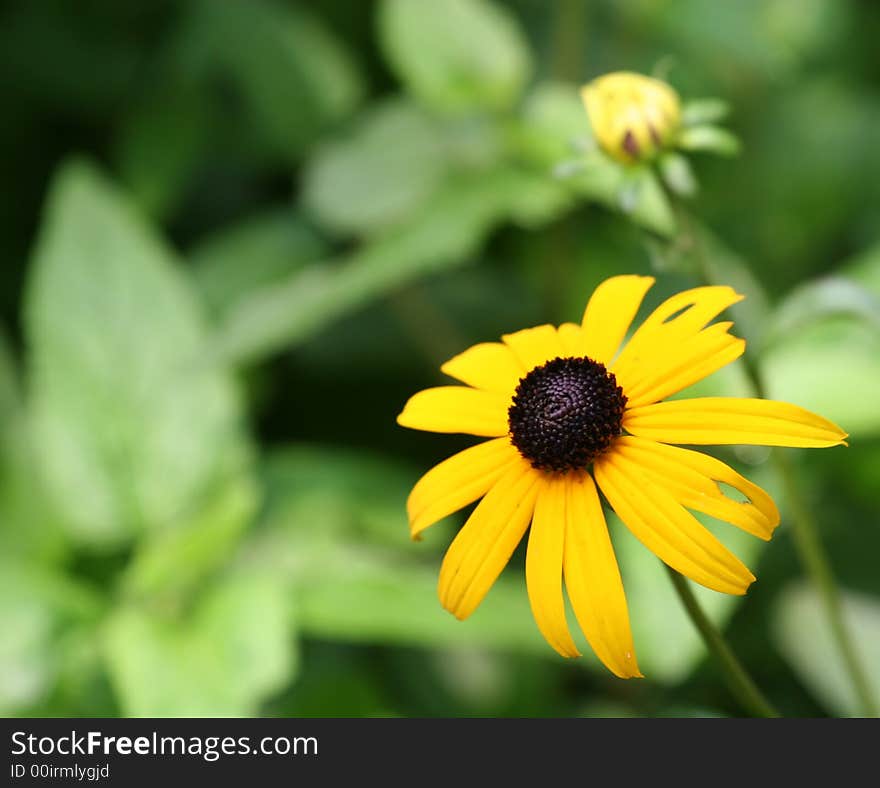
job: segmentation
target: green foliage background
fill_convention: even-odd
[[[402,431],[393,420],[409,394],[440,381],[439,363],[469,345],[530,324],[578,319],[592,287],[610,274],[660,271],[655,297],[696,283],[684,256],[659,242],[672,221],[653,180],[642,184],[629,221],[617,210],[622,171],[600,160],[586,175],[562,179],[553,173],[590,132],[575,86],[610,69],[650,71],[661,62],[684,98],[721,97],[733,107],[730,124],[744,145],[739,159],[692,158],[701,186],[692,209],[712,231],[713,274],[750,296],[733,316],[774,396],[820,411],[851,432],[850,449],[790,453],[845,592],[847,614],[880,695],[880,520],[880,145],[879,5],[848,0],[708,2],[473,0],[173,1],[27,0],[0,10],[0,154],[5,185],[0,228],[0,708],[4,715],[741,715],[683,613],[657,561],[612,520],[645,680],[621,682],[590,658],[564,662],[542,641],[531,619],[518,556],[473,618],[461,624],[440,609],[434,592],[440,556],[461,518],[438,526],[420,544],[408,541],[404,497],[421,472],[469,441]],[[782,499],[783,525],[770,545],[719,530],[760,578],[745,599],[700,595],[771,699],[788,715],[849,715],[857,708],[812,590],[798,567]],[[780,497],[764,450],[721,454]],[[736,366],[699,385],[703,393],[749,392]]]

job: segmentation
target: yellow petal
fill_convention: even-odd
[[[658,403],[625,411],[623,425],[629,433],[661,442],[698,445],[717,444],[744,444],[799,447],[828,447],[845,443],[846,433],[830,421],[793,404],[750,398],[729,398],[714,397],[689,399]]]
[[[486,441],[457,453],[432,468],[416,483],[407,500],[407,508],[410,524],[411,536],[416,539],[420,532],[452,513],[466,506],[484,495],[510,465],[518,459],[519,455],[508,439],[504,437]]]
[[[636,659],[623,586],[601,505],[592,478],[587,474],[569,474],[565,479],[567,502],[564,565],[565,585],[580,627],[597,656],[616,675],[622,678],[641,677]]]
[[[612,450],[594,463],[594,471],[597,483],[619,517],[642,543],[669,566],[700,584],[717,591],[733,594],[743,594],[754,578],[751,572],[661,486],[655,483],[645,473],[640,473],[638,465]]]
[[[708,323],[725,309],[744,298],[729,287],[723,286],[699,287],[679,293],[664,301],[642,324],[635,332],[614,363],[613,371],[626,394],[644,377],[662,367],[679,346],[703,330]]]
[[[508,434],[508,422],[507,413],[510,403],[509,397],[497,393],[460,386],[443,386],[420,391],[409,399],[396,421],[402,426],[431,432],[452,433],[462,433],[488,437],[499,437]]]
[[[473,387],[512,396],[523,373],[516,357],[507,345],[497,342],[478,344],[451,359],[442,365],[441,371]]]
[[[745,341],[726,333],[733,323],[723,322],[711,326],[683,341],[672,344],[664,351],[658,354],[657,362],[639,370],[630,377],[626,391],[628,406],[632,408],[650,404],[669,396],[701,380],[741,356],[745,349]]]
[[[576,657],[580,655],[571,637],[566,620],[562,584],[563,558],[565,538],[566,506],[566,486],[563,478],[547,477],[539,481],[538,494],[528,542],[526,562],[526,576],[529,601],[538,627],[550,645],[564,657]]]
[[[749,533],[765,540],[770,538],[780,519],[778,510],[770,496],[763,490],[719,460],[699,452],[666,445],[634,436],[623,436],[615,442],[614,451],[638,464],[642,471],[670,492],[677,502],[689,509],[699,511],[737,526]],[[730,485],[748,498],[746,502],[736,501],[726,496],[718,486],[718,481]]]
[[[559,339],[566,357],[572,357],[576,358],[585,356],[586,352],[584,342],[581,326],[573,323],[565,323],[558,327]]]
[[[502,336],[503,341],[513,352],[517,358],[524,373],[528,372],[552,359],[565,356],[565,352],[558,335],[557,330],[554,326],[547,324],[523,330]]]
[[[610,278],[601,283],[592,294],[584,313],[582,321],[584,348],[585,355],[606,365],[611,361],[624,338],[637,312],[646,292],[654,282],[654,277],[625,275]]]
[[[526,530],[532,517],[540,476],[524,459],[511,466],[480,502],[450,546],[442,563],[438,587],[441,604],[459,619],[465,619],[477,607],[507,563]]]

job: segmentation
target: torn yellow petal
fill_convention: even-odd
[[[444,386],[423,390],[411,397],[396,420],[402,426],[432,432],[469,434],[486,437],[499,437],[508,434],[507,410],[510,404],[510,398],[499,393],[459,386]]]
[[[690,340],[704,329],[708,323],[725,309],[744,298],[729,287],[722,285],[696,288],[676,294],[665,301],[650,314],[634,333],[614,363],[612,369],[625,392],[636,384],[673,353],[679,345]]]
[[[649,276],[623,275],[608,279],[601,283],[592,294],[584,313],[582,322],[584,354],[596,361],[608,365],[613,358],[625,336],[640,306],[645,294],[654,282],[654,278]]]
[[[716,444],[742,444],[799,447],[826,447],[844,444],[847,434],[834,423],[800,407],[786,403],[750,398],[729,398],[713,397],[689,399],[657,403],[628,410],[624,414],[623,427],[632,434],[665,443],[701,445]]]
[[[435,466],[420,478],[408,496],[407,505],[411,536],[416,539],[420,532],[452,513],[475,501],[486,493],[510,465],[518,460],[519,454],[507,437],[486,441],[457,453]]]
[[[449,360],[440,367],[442,372],[476,388],[512,396],[523,373],[515,355],[506,345],[498,342],[478,344]]]
[[[572,639],[566,620],[562,584],[563,559],[566,529],[566,486],[563,477],[548,476],[541,479],[528,541],[526,561],[526,577],[529,600],[534,617],[540,631],[551,646],[564,657],[576,657],[580,655]]]
[[[554,326],[546,324],[537,327],[520,330],[512,334],[507,334],[502,337],[503,341],[513,352],[519,362],[524,374],[552,359],[564,356],[565,352],[558,335],[557,330]]]
[[[675,500],[671,494],[640,471],[637,463],[612,450],[594,463],[595,480],[616,513],[639,540],[665,563],[696,582],[714,590],[731,594],[743,594],[755,578],[746,566]]]
[[[578,622],[593,650],[606,667],[621,678],[640,677],[632,636],[624,590],[613,548],[609,536],[601,504],[592,479],[587,473],[566,475],[565,480],[567,503],[565,526],[564,567],[565,586]]]
[[[509,468],[483,498],[453,541],[444,558],[441,568],[438,589],[441,605],[462,620],[473,612],[503,569],[525,532],[532,518],[540,475],[524,460],[520,459]]]
[[[702,453],[632,436],[623,436],[615,442],[614,451],[638,464],[642,471],[666,489],[682,505],[689,509],[701,512],[734,525],[759,538],[769,540],[780,519],[778,510],[770,496],[762,489],[719,460]],[[744,502],[733,500],[723,493],[717,482],[728,484],[750,500]]]

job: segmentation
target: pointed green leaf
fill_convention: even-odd
[[[204,321],[184,276],[177,270],[174,256],[119,191],[87,164],[76,162],[63,167],[52,186],[34,258],[26,301],[25,321],[29,350],[29,374],[38,453],[56,502],[78,537],[89,542],[119,542],[140,530],[166,526],[189,514],[216,476],[242,453],[238,401],[229,377],[219,367],[207,370],[198,363],[205,332]]]
[[[517,100],[529,75],[531,67],[528,45],[513,16],[500,4],[486,0],[383,0],[379,15],[379,40],[391,67],[413,95],[429,107],[446,112],[507,109]]]

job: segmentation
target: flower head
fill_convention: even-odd
[[[832,422],[791,404],[748,398],[699,398],[662,401],[741,356],[746,343],[728,332],[733,323],[711,321],[742,297],[727,286],[706,286],[682,292],[666,300],[623,342],[653,277],[617,276],[602,283],[590,298],[581,323],[529,328],[471,348],[442,365],[442,371],[464,384],[431,388],[413,395],[397,419],[402,426],[441,433],[463,433],[490,438],[445,460],[419,479],[407,503],[412,537],[444,517],[482,498],[448,549],[440,571],[439,596],[444,607],[462,620],[474,612],[528,530],[526,581],[533,614],[543,636],[563,657],[579,656],[565,617],[563,582],[583,633],[602,662],[619,677],[639,676],[623,587],[604,516],[600,494],[639,540],[668,565],[694,581],[719,592],[742,595],[756,577],[693,516],[693,510],[730,523],[762,539],[769,539],[780,518],[770,495],[715,457],[672,445],[749,444],[772,446],[825,447],[842,444],[847,435]],[[748,499],[744,503],[727,496],[718,483],[729,485]]]
[[[632,72],[614,72],[597,78],[583,87],[581,93],[597,142],[605,152],[615,159],[624,163],[632,163],[652,160],[661,150],[670,146],[681,123],[680,101],[677,94],[667,83]]]

